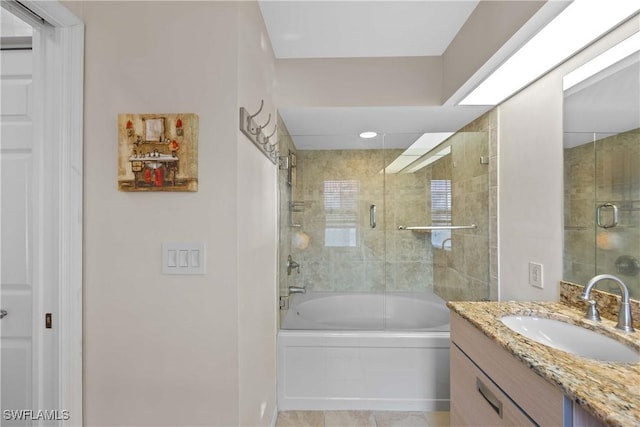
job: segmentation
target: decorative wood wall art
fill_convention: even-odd
[[[118,190],[123,191],[188,191],[193,192],[198,190],[198,115],[189,113],[180,113],[176,114],[118,114]]]

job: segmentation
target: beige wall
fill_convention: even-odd
[[[557,300],[559,296],[559,282],[562,278],[563,218],[563,189],[562,108],[563,102],[562,79],[564,75],[636,31],[640,22],[640,18],[636,17],[623,25],[515,95],[498,107],[499,175],[499,269],[501,298],[523,300]],[[528,286],[528,261],[543,263],[544,290]]]
[[[318,59],[280,59],[276,61],[279,103],[279,107],[342,107],[365,106],[395,106],[440,105],[442,97],[442,57],[401,57],[399,58],[340,58]]]
[[[277,284],[276,279],[278,232],[277,181],[278,167],[269,161],[242,133],[237,133],[238,160],[237,165],[238,189],[237,193],[238,289],[238,304],[239,412],[238,425],[245,426],[269,425],[276,409],[276,368],[277,300]],[[260,98],[265,100],[264,112],[259,116],[261,124],[265,122],[271,112],[271,123],[265,130],[269,135],[273,130],[276,122],[274,56],[258,4],[254,1],[238,2],[238,103],[236,113],[241,106],[254,110],[259,104]],[[234,128],[237,123],[237,118],[229,123]],[[224,158],[218,158],[215,164],[224,162]]]
[[[257,56],[263,31],[257,20],[255,3],[213,2],[88,2],[66,3],[86,24],[85,55],[84,321],[84,408],[86,425],[264,425],[270,422],[275,406],[275,269],[275,168],[238,132],[238,105],[256,108],[262,96],[273,107],[271,82],[272,59],[267,50]],[[199,188],[198,193],[123,193],[117,191],[117,114],[123,112],[188,112],[200,115]],[[161,243],[167,241],[204,241],[207,245],[207,274],[194,276],[167,276],[161,274]],[[262,270],[246,271],[247,258],[256,266]]]

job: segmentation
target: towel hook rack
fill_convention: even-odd
[[[267,144],[272,145],[275,144],[270,142],[270,138],[274,136],[277,130],[277,125],[275,125],[272,133],[268,135],[263,137],[262,143],[266,145]]]
[[[257,112],[254,114],[249,115],[248,118],[249,121],[253,119],[259,115],[262,111],[264,106],[264,100],[261,100],[261,103],[259,108]]]
[[[270,122],[272,115],[271,117],[271,113],[269,113],[267,122],[264,123],[264,125],[259,126],[258,130],[258,134],[259,133],[264,129],[267,127]]]
[[[276,133],[278,128],[276,124],[272,133],[268,136],[263,132],[270,123],[273,115],[269,113],[267,120],[264,124],[260,125],[257,122],[257,118],[263,110],[264,106],[264,99],[261,98],[259,110],[251,115],[246,108],[242,107],[240,109],[240,131],[251,140],[254,144],[272,163],[277,164],[278,158],[278,152],[277,148],[278,144],[277,140],[272,142],[271,139]]]

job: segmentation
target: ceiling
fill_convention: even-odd
[[[441,56],[476,6],[479,0],[443,1],[263,1],[259,3],[276,58],[343,58],[366,57],[430,56]]]
[[[513,21],[503,18],[508,15],[509,4],[538,3],[517,0],[485,3],[475,0],[272,0],[258,0],[276,60],[297,60],[318,61],[323,59],[417,57],[441,58],[458,35],[466,30],[465,35],[470,44],[485,43],[485,36],[492,33],[490,26],[507,26],[512,22],[524,22],[515,16]],[[453,106],[449,105],[409,106],[404,105],[382,106],[373,105],[348,107],[322,106],[313,108],[281,105],[278,111],[298,149],[361,149],[383,140],[385,147],[406,148],[424,133],[435,132],[455,132],[493,107],[491,106]],[[500,55],[510,55],[540,28],[529,24],[544,15],[534,11],[522,28],[514,25],[514,39],[491,39],[489,46],[497,53],[489,61],[507,59],[497,54],[503,46],[509,46]],[[456,50],[460,58],[474,58],[479,46],[465,46]],[[385,136],[369,142],[362,141],[357,135],[366,130],[374,130]],[[490,71],[486,63],[475,64],[477,72],[467,78],[467,84]],[[428,81],[427,85],[445,85],[441,82]],[[492,8],[491,17],[486,15],[487,8]],[[443,76],[449,77],[443,65]]]
[[[456,131],[493,107],[487,106],[427,106],[425,107],[354,107],[332,108],[282,108],[279,112],[295,142],[297,148],[302,150],[319,149],[356,149],[379,148],[406,148],[418,139],[424,133],[436,133]],[[364,130],[374,130],[381,134],[379,138],[372,140],[364,140],[358,136]]]
[[[263,1],[259,3],[276,58],[351,58],[372,57],[441,56],[477,5],[478,1]],[[482,107],[398,107],[284,108],[279,111],[298,149],[365,149],[381,143],[386,147],[407,148],[423,133],[456,130],[489,109]],[[374,130],[387,136],[366,141],[357,136],[364,130]]]
[[[313,61],[330,58],[441,57],[479,4],[479,0],[412,0],[408,1],[360,0],[327,0],[321,1],[291,0],[287,1],[259,0],[260,7],[274,52],[277,60],[308,60]],[[298,149],[358,149],[371,146],[372,141],[366,142],[356,136],[362,131],[373,130],[384,135],[385,147],[406,148],[425,132],[454,132],[492,108],[487,106],[372,106],[302,108],[282,106],[279,111]],[[429,85],[443,83],[429,81]],[[468,57],[476,53],[470,51]]]

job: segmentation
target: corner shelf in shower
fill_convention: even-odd
[[[289,204],[289,214],[290,220],[287,226],[293,228],[299,228],[303,226],[300,224],[296,224],[291,220],[293,212],[294,213],[304,212],[305,202],[303,201],[290,201]]]

